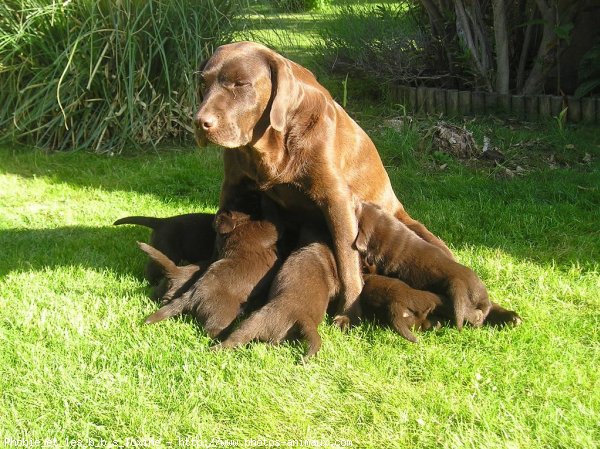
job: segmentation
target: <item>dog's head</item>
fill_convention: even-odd
[[[239,42],[219,47],[212,56],[200,66],[201,88],[203,100],[194,118],[196,139],[200,147],[208,141],[227,148],[235,148],[246,145],[259,138],[269,126],[278,131],[283,131],[286,125],[288,113],[300,102],[303,95],[302,89],[297,81],[298,77],[315,80],[310,72],[262,45],[251,42]]]

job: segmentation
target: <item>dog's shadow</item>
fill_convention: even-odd
[[[27,229],[21,228],[0,230],[0,247],[2,251],[0,258],[0,276],[15,271],[37,271],[50,268],[72,266],[88,268],[99,271],[109,270],[120,275],[129,275],[143,279],[143,271],[146,258],[136,245],[136,240],[147,241],[149,234],[149,230],[138,227],[114,227],[110,225],[101,227],[71,226],[43,229]]]

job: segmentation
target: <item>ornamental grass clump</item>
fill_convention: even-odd
[[[243,0],[143,0],[97,1],[87,0],[56,2],[40,0],[3,0],[0,7],[0,139],[57,150],[90,149],[99,152],[118,152],[129,146],[155,145],[164,140],[181,141],[190,138],[191,115],[198,102],[195,73],[200,62],[210,54],[216,46],[229,40],[232,32],[232,22]]]

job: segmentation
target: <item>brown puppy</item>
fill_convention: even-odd
[[[133,216],[121,218],[113,223],[114,225],[131,224],[144,226],[152,229],[150,240],[150,245],[161,252],[176,265],[184,261],[191,263],[208,260],[213,256],[214,244],[216,235],[213,226],[215,215],[207,213],[193,213],[163,218],[159,218],[140,216]],[[145,270],[146,279],[154,286],[158,285],[163,278],[163,268],[152,259],[147,262]]]
[[[400,280],[380,275],[369,274],[364,276],[365,283],[360,298],[363,314],[363,318],[372,319],[389,326],[406,339],[414,343],[418,341],[410,329],[414,327],[418,330],[427,330],[433,326],[427,318],[434,309],[442,307],[442,302],[439,296],[431,292],[415,289]]]
[[[220,211],[215,218],[215,228],[218,235],[219,260],[211,264],[201,277],[191,284],[182,295],[177,297],[146,319],[146,323],[154,323],[182,313],[194,315],[203,325],[208,335],[212,338],[217,337],[232,324],[247,301],[266,292],[278,267],[278,249],[277,244],[280,234],[279,226],[271,219],[256,220],[246,213],[235,211]]]
[[[201,65],[203,100],[195,117],[196,139],[201,147],[208,141],[229,149],[224,152],[224,178],[219,206],[225,208],[250,186],[263,191],[285,209],[296,222],[325,221],[333,238],[333,247],[342,286],[342,298],[335,322],[343,328],[359,315],[358,297],[362,288],[358,255],[351,247],[357,231],[353,197],[375,203],[404,223],[419,236],[437,246],[451,258],[449,249],[420,223],[410,217],[394,194],[387,174],[371,139],[318,82],[311,72],[260,44],[249,42],[241,42],[220,46],[208,61]]]
[[[473,271],[449,258],[443,251],[420,238],[402,223],[374,204],[362,203],[356,209],[359,230],[354,243],[355,248],[371,262],[375,264],[382,274],[399,278],[414,288],[431,291],[445,296],[451,301],[457,328],[462,329],[465,320],[475,326],[481,326],[491,307],[485,286]]]
[[[166,281],[163,292],[160,298],[163,304],[166,304],[185,293],[190,287],[194,283],[207,267],[209,263],[201,264],[190,264],[182,266],[177,266],[172,260],[159,250],[145,243],[137,242],[141,250],[144,251],[162,272]]]
[[[339,284],[334,256],[328,245],[321,242],[313,242],[293,252],[285,262],[275,278],[271,287],[267,304],[252,314],[225,340],[214,348],[230,348],[245,344],[252,340],[278,343],[286,339],[302,338],[306,339],[308,347],[304,357],[305,360],[317,353],[321,345],[321,340],[317,328],[324,317],[329,303],[339,291]]]

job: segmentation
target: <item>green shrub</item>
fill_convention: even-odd
[[[86,0],[57,2],[46,0],[3,0],[0,11],[0,137],[51,149],[71,149],[90,148],[96,151],[119,151],[130,145],[158,144],[162,139],[179,140],[191,137],[190,129],[191,117],[198,102],[196,88],[195,71],[201,60],[211,53],[214,47],[230,38],[231,21],[243,0],[138,0],[100,1]]]
[[[274,7],[282,11],[287,12],[301,12],[319,9],[323,8],[330,1],[326,0],[270,0]]]
[[[428,32],[419,26],[418,15],[422,13],[416,6],[409,7],[405,2],[396,4],[364,5],[347,5],[339,8],[326,28],[320,30],[321,43],[317,45],[317,51],[331,71],[343,74],[362,75],[381,81],[421,84],[434,80],[438,81],[448,76],[446,67],[438,64],[436,59],[439,50]]]

